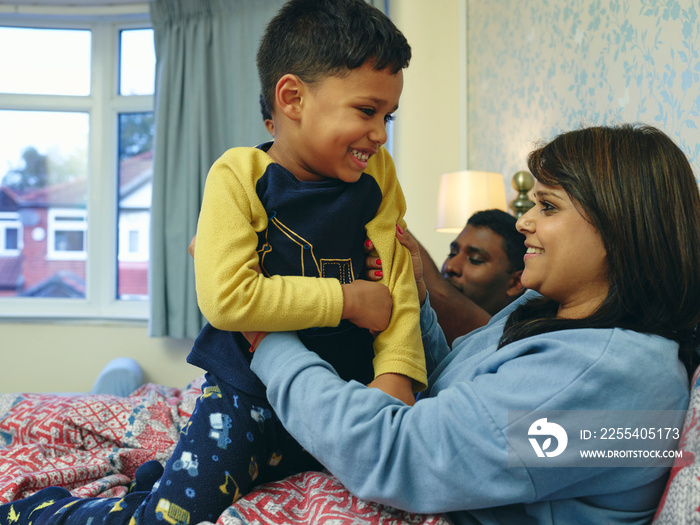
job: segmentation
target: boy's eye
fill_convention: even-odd
[[[385,123],[387,123],[395,120],[395,116],[392,114],[387,114],[384,119]]]
[[[372,117],[376,112],[377,111],[373,108],[365,107],[361,108],[358,109],[367,115],[367,116]]]

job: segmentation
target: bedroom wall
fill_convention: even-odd
[[[2,322],[0,324],[0,341],[2,360],[0,368],[0,392],[80,392],[89,391],[102,368],[112,359],[118,357],[132,357],[140,363],[145,373],[146,380],[175,387],[183,387],[190,381],[202,374],[201,370],[186,363],[185,359],[193,341],[148,337],[146,322],[20,322]]]
[[[466,85],[467,81],[466,38],[466,0],[444,0],[418,1],[394,0],[389,3],[389,12],[412,46],[412,57],[410,65],[404,72],[404,88],[394,124],[393,154],[399,178],[406,198],[408,208],[406,219],[410,229],[440,264],[448,253],[448,247],[454,235],[434,232],[437,210],[438,185],[441,174],[466,169],[467,115]]]
[[[519,0],[502,0],[496,3],[470,0],[468,5],[469,63],[469,141],[470,163],[510,174],[524,167],[526,155],[535,141],[552,138],[561,131],[584,125],[611,124],[630,121],[639,121],[659,127],[672,137],[690,159],[697,179],[700,170],[700,0],[557,0],[553,2],[523,2]]]

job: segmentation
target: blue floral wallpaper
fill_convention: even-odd
[[[690,159],[697,179],[700,175],[700,0],[502,0],[496,1],[468,0],[468,124],[469,128],[468,155],[470,168],[500,171],[507,177],[526,167],[525,156],[538,141],[551,139],[560,132],[586,125],[644,122],[660,128],[672,137]]]

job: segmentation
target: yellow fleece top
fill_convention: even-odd
[[[200,310],[213,327],[227,331],[289,331],[317,327],[334,327],[340,323],[343,306],[341,284],[338,279],[315,276],[277,275],[266,276],[256,271],[260,261],[259,242],[268,227],[268,212],[257,194],[258,181],[272,169],[280,168],[264,150],[256,148],[233,148],[224,153],[213,165],[207,177],[197,229],[195,256],[196,289]],[[393,160],[383,147],[370,160],[365,173],[373,178],[381,192],[381,201],[375,216],[366,225],[367,236],[374,244],[382,264],[383,278],[381,282],[388,287],[393,299],[392,315],[388,328],[375,338],[373,364],[375,377],[385,373],[398,373],[413,379],[415,391],[422,390],[428,385],[419,322],[419,306],[409,251],[396,240],[395,233],[397,224],[404,228],[405,200],[396,176]]]

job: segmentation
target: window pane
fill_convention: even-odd
[[[0,285],[0,295],[10,296],[61,297],[84,297],[85,293],[87,173],[87,153],[89,126],[89,116],[85,113],[22,111],[0,111],[0,216],[11,218],[13,213],[18,221],[12,226],[18,237],[16,243],[21,249],[5,258]],[[12,234],[9,227],[5,232],[5,246],[7,250]]]
[[[18,212],[0,212],[0,257],[16,257],[20,255],[21,229],[21,225]]]
[[[153,29],[140,29],[138,30],[122,30],[120,34],[120,78],[119,95],[150,95],[154,94],[155,70],[155,57]]]
[[[0,27],[0,67],[0,92],[9,93],[65,95],[85,96],[90,94],[91,33],[87,30],[72,30]]]
[[[83,232],[63,231],[57,230],[55,233],[55,247],[56,251],[76,252],[80,252],[84,251],[84,236]]]
[[[4,250],[16,250],[18,247],[18,228],[13,228],[11,229],[7,229],[5,233],[6,233],[5,238],[5,243]]]
[[[152,183],[152,146],[154,126],[152,111],[143,113],[124,113],[119,115],[119,193],[118,214],[118,298],[124,300],[135,299],[145,301],[148,297],[148,271],[150,236],[150,214]]]

